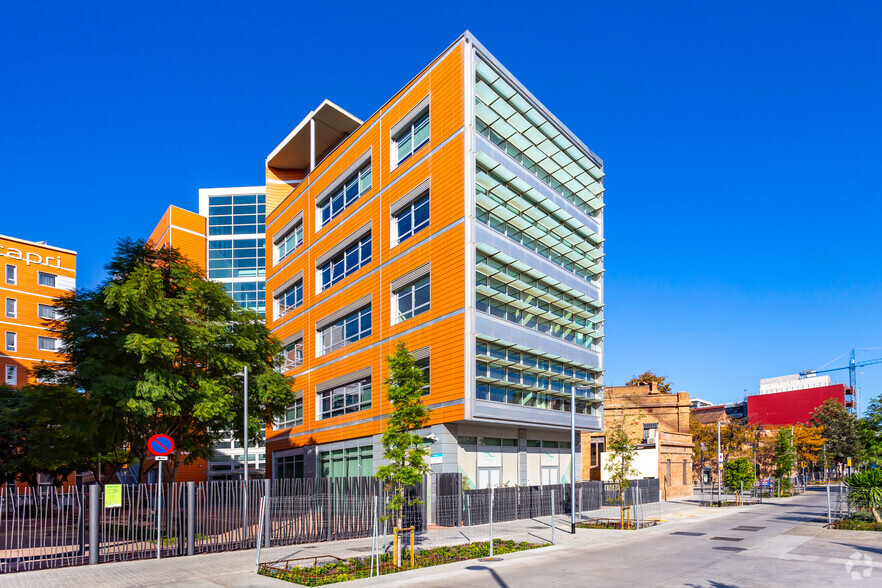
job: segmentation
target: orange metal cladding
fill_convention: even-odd
[[[267,428],[267,476],[272,465],[271,452],[296,447],[364,437],[381,433],[385,425],[381,418],[391,413],[382,382],[388,374],[384,359],[403,340],[411,351],[430,346],[431,377],[430,392],[423,400],[429,406],[460,400],[459,404],[433,408],[430,424],[458,421],[464,417],[464,308],[465,246],[464,223],[464,54],[462,42],[442,55],[322,160],[310,174],[267,216],[267,308],[272,308],[272,291],[302,270],[304,299],[302,307],[277,320],[268,312],[267,323],[280,340],[302,331],[304,364],[288,374],[296,377],[294,389],[303,392],[303,426],[276,432]],[[315,322],[369,294],[372,298],[372,335],[316,358]],[[372,408],[317,421],[315,385],[367,367],[372,368]],[[372,225],[372,261],[338,283],[316,295],[316,259],[370,221]],[[338,216],[316,232],[316,197],[342,179],[341,175],[370,149],[373,186]],[[393,326],[390,282],[425,263],[431,262],[431,310]],[[430,183],[430,226],[401,244],[390,247],[391,204],[428,179]],[[411,112],[430,95],[430,141],[390,172],[391,129]],[[303,216],[304,244],[290,256],[294,258],[273,268],[273,236],[301,212]],[[283,178],[282,171],[267,168],[267,179]],[[279,185],[267,182],[267,202]],[[409,252],[384,266],[403,251]]]
[[[39,349],[38,338],[42,337],[55,338],[48,328],[47,320],[39,317],[39,305],[55,306],[54,299],[75,291],[76,263],[76,253],[47,245],[0,235],[0,303],[3,309],[0,319],[3,325],[0,345],[0,377],[6,382],[7,366],[15,366],[15,386],[19,387],[37,382],[33,372],[34,367],[41,362],[56,362],[61,359],[56,351]],[[55,287],[40,284],[39,273],[55,276]],[[8,350],[6,343],[7,333],[15,333],[15,350]],[[8,279],[8,266],[14,267],[14,280]],[[14,312],[10,312],[8,300],[13,300]]]
[[[165,212],[148,240],[157,248],[168,245],[176,248],[186,257],[195,263],[205,272],[207,256],[206,226],[206,218],[196,213],[171,205]]]

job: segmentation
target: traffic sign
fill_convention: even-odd
[[[174,451],[175,444],[171,437],[165,434],[155,434],[147,441],[147,447],[151,454],[155,456],[166,456]]]

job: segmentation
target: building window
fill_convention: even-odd
[[[658,428],[658,423],[643,423],[643,444],[655,445],[656,443]]]
[[[319,223],[319,228],[323,227],[345,209],[360,196],[367,192],[371,187],[371,164],[369,160],[366,165],[343,182],[341,186],[320,202],[317,203]]]
[[[17,337],[15,332],[6,332],[5,341],[5,351],[16,352],[16,345]]]
[[[283,415],[276,419],[275,430],[282,430],[302,425],[303,421],[303,400],[302,397],[294,401],[294,404],[288,407]]]
[[[334,257],[319,268],[321,279],[321,290],[325,290],[346,277],[371,261],[372,256],[371,247],[371,235],[368,234],[357,242],[348,247],[345,251]]]
[[[273,479],[302,479],[304,476],[304,457],[301,453],[300,455],[291,455],[276,458],[276,464],[273,470]]]
[[[45,337],[38,337],[38,349],[46,351],[57,351],[57,340],[53,338]]]
[[[321,392],[318,396],[320,411],[319,419],[326,419],[371,408],[372,394],[371,378],[366,378],[345,385]]]
[[[224,288],[235,302],[244,308],[251,310],[263,315],[265,311],[265,286],[263,281],[248,281],[246,282],[228,282],[224,283]]]
[[[430,306],[430,277],[426,276],[401,288],[393,293],[394,302],[394,306],[397,310],[397,318],[396,323],[399,323],[429,310]]]
[[[289,312],[302,305],[303,299],[303,282],[301,280],[285,290],[275,298],[278,307],[277,318],[283,316]]]
[[[16,284],[16,266],[10,264],[6,264],[6,270],[5,279],[7,284],[14,285]]]
[[[365,446],[329,451],[319,452],[320,474],[322,478],[347,477],[364,477],[373,475],[373,446]]]
[[[56,320],[56,308],[50,305],[38,304],[38,314],[39,318],[47,320]]]
[[[221,239],[217,240],[210,240],[208,244],[208,278],[213,279],[236,278],[252,278],[265,276],[265,243],[263,239]]]
[[[265,194],[252,194],[251,195],[219,196],[209,196],[209,209],[208,220],[210,236],[219,235],[252,235],[265,233]]]
[[[282,356],[282,371],[284,372],[300,366],[303,364],[303,346],[302,339],[299,339],[283,347]]]
[[[5,381],[6,385],[13,386],[17,386],[17,366],[13,365],[5,365]]]
[[[281,240],[277,241],[276,246],[276,256],[277,262],[280,262],[303,243],[303,229],[302,222],[300,222],[281,237]]]
[[[427,396],[430,392],[430,359],[427,357],[416,362],[417,367],[423,372],[423,378],[424,384],[422,387],[422,396]]]
[[[40,286],[56,287],[56,275],[42,272],[39,272],[38,277],[38,282]]]
[[[425,195],[419,198],[396,213],[395,212],[393,225],[395,232],[393,236],[393,242],[397,244],[404,241],[429,225],[430,220],[429,195],[427,192]]]
[[[403,130],[393,137],[393,152],[397,154],[397,165],[399,165],[429,141],[430,121],[429,112],[429,108],[427,107],[416,115],[412,121],[406,124]]]
[[[322,329],[318,332],[319,346],[319,355],[326,354],[370,335],[372,330],[371,321],[372,310],[369,305],[345,316]]]
[[[672,463],[670,459],[666,460],[666,468],[665,485],[672,485],[671,475],[672,477]]]
[[[6,298],[5,305],[5,314],[6,318],[16,318],[17,312],[17,303],[16,299],[10,298]]]

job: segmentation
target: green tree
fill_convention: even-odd
[[[635,386],[640,385],[655,384],[658,391],[665,393],[670,393],[672,389],[672,383],[666,381],[666,376],[660,376],[651,371],[647,371],[639,375],[636,375],[626,382],[626,386]]]
[[[623,505],[625,493],[629,483],[629,479],[640,475],[634,464],[637,456],[635,444],[629,437],[621,420],[612,425],[606,433],[606,447],[608,454],[608,459],[603,465],[604,469],[609,473],[611,482],[617,483],[619,488],[619,497]]]
[[[171,247],[157,249],[143,241],[121,240],[108,266],[109,278],[97,288],[57,300],[59,315],[52,327],[63,343],[67,361],[42,370],[53,371],[56,379],[64,385],[85,391],[91,417],[81,426],[101,433],[102,455],[114,455],[118,466],[137,459],[140,479],[143,474],[147,439],[154,433],[167,433],[177,442],[169,479],[174,482],[179,465],[213,455],[212,445],[228,430],[243,439],[243,381],[237,374],[249,366],[249,436],[255,437],[263,424],[282,412],[294,399],[289,381],[275,369],[281,349],[280,343],[270,335],[261,317],[237,305],[220,284],[206,279],[202,271]]]
[[[862,453],[863,447],[858,421],[856,417],[848,412],[844,406],[834,399],[829,399],[810,414],[809,426],[822,426],[826,440],[826,450],[829,457],[838,462],[845,463],[848,458],[858,459]]]
[[[849,487],[848,500],[850,504],[859,508],[869,509],[873,515],[876,523],[882,523],[882,519],[877,509],[882,508],[882,470],[876,469],[869,469],[849,475],[844,479],[844,483]]]
[[[416,499],[407,500],[406,488],[420,483],[424,475],[431,471],[427,461],[430,451],[416,431],[426,426],[431,412],[422,402],[422,390],[425,383],[423,372],[402,342],[398,342],[393,354],[385,358],[390,370],[389,377],[384,380],[392,410],[381,439],[384,450],[384,457],[389,463],[379,468],[374,476],[383,482],[386,488],[392,495],[387,507],[390,517],[394,516],[395,527],[402,528],[405,507],[419,503]],[[394,558],[400,559],[400,552]]]
[[[774,463],[775,467],[774,476],[778,478],[781,489],[790,489],[790,476],[794,466],[795,458],[793,439],[790,428],[781,428],[778,432],[775,448],[775,459]]]
[[[882,465],[882,395],[870,401],[865,412],[865,416],[858,421],[862,444],[861,462],[865,464],[872,464],[878,466]]]
[[[755,476],[753,463],[746,457],[741,457],[730,460],[725,464],[723,474],[723,482],[725,486],[734,490],[740,490],[742,482],[745,487],[752,488],[755,481]]]

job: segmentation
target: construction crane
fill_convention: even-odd
[[[882,358],[860,361],[856,361],[855,353],[856,349],[852,349],[850,354],[849,365],[841,367],[821,370],[808,370],[800,372],[800,376],[805,376],[849,369],[849,384],[855,399],[855,415],[860,416],[860,392],[857,387],[856,378],[856,369],[863,367],[882,363]]]

